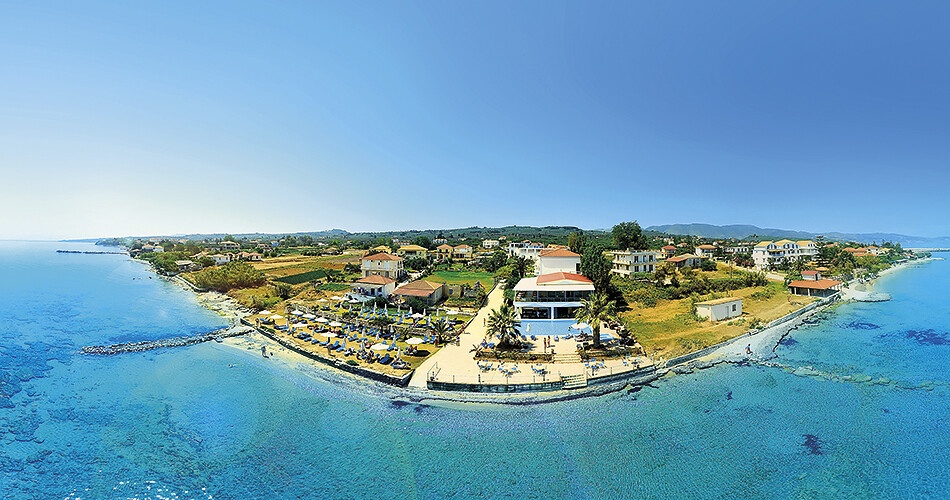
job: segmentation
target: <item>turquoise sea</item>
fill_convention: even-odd
[[[895,297],[889,303],[845,304],[816,324],[792,332],[776,350],[780,367],[726,365],[660,380],[647,387],[594,398],[532,406],[459,405],[451,407],[396,403],[389,396],[320,377],[282,361],[219,343],[108,357],[78,355],[82,345],[171,337],[219,328],[223,320],[199,306],[191,294],[152,275],[146,266],[121,255],[65,255],[55,249],[96,250],[89,244],[0,242],[0,496],[4,498],[733,498],[899,498],[947,496],[950,491],[950,319],[950,261],[936,261],[886,276],[875,287]]]

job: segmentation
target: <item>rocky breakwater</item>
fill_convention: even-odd
[[[93,346],[84,346],[81,350],[82,354],[105,355],[133,352],[141,352],[161,348],[179,347],[246,334],[254,331],[254,329],[240,324],[236,324],[229,327],[198,335],[177,337],[148,341],[129,343]]]

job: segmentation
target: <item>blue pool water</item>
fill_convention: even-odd
[[[520,323],[520,332],[527,335],[544,336],[550,336],[583,333],[591,334],[591,330],[589,327],[578,330],[568,328],[577,323],[576,320],[568,319],[556,319],[552,320],[546,319],[522,319]]]
[[[478,405],[436,406],[397,403],[368,389],[330,382],[297,365],[214,342],[183,348],[107,357],[77,355],[81,345],[174,336],[220,327],[221,319],[198,306],[190,294],[152,276],[145,267],[120,255],[56,255],[56,248],[91,249],[87,244],[0,243],[0,498],[445,498],[706,498],[773,497],[898,498],[946,496],[950,481],[950,310],[942,303],[950,290],[950,263],[941,260],[883,278],[876,288],[894,295],[890,303],[843,305],[817,325],[796,331],[777,349],[780,368],[730,365],[663,379],[641,390],[546,405],[507,407]]]

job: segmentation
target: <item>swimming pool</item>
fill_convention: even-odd
[[[569,333],[576,334],[581,332],[589,334],[592,333],[590,326],[581,330],[569,329],[570,326],[576,323],[576,320],[570,319],[522,319],[519,330],[523,334],[527,335],[544,336],[565,335]]]

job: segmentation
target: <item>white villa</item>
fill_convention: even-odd
[[[655,251],[649,251],[623,250],[611,252],[612,256],[612,267],[611,272],[625,276],[635,273],[651,273],[655,271],[656,264],[659,259],[661,254]]]
[[[499,246],[500,244],[500,240],[484,239],[481,244],[483,248],[488,249],[495,248]]]
[[[512,242],[508,244],[507,251],[508,255],[513,256],[528,257],[536,260],[538,257],[541,251],[545,249],[545,245],[541,243],[534,243],[527,240],[520,242]]]
[[[405,274],[403,258],[386,253],[378,253],[366,256],[361,259],[361,265],[362,277],[366,277],[376,275],[396,280],[400,278]]]
[[[558,272],[575,273],[580,274],[580,255],[567,249],[555,248],[557,249],[546,249],[539,251],[537,269],[539,275],[548,274]]]
[[[580,255],[565,249],[548,249],[539,253],[538,262],[539,276],[523,278],[514,288],[515,292],[514,306],[523,319],[560,319],[573,318],[577,308],[581,306],[581,300],[586,298],[595,290],[591,280],[577,272],[580,265]]]
[[[351,291],[357,294],[370,297],[381,297],[388,298],[394,291],[396,287],[396,280],[380,275],[369,275],[358,280],[351,285]]]
[[[694,254],[702,258],[713,258],[714,254],[716,250],[716,246],[708,244],[698,245],[694,250]]]
[[[810,260],[816,256],[818,252],[817,246],[811,240],[802,240],[797,242],[785,239],[777,241],[764,241],[759,243],[753,248],[752,255],[756,268],[762,269],[766,269],[771,265],[778,265],[787,261],[806,260]]]

